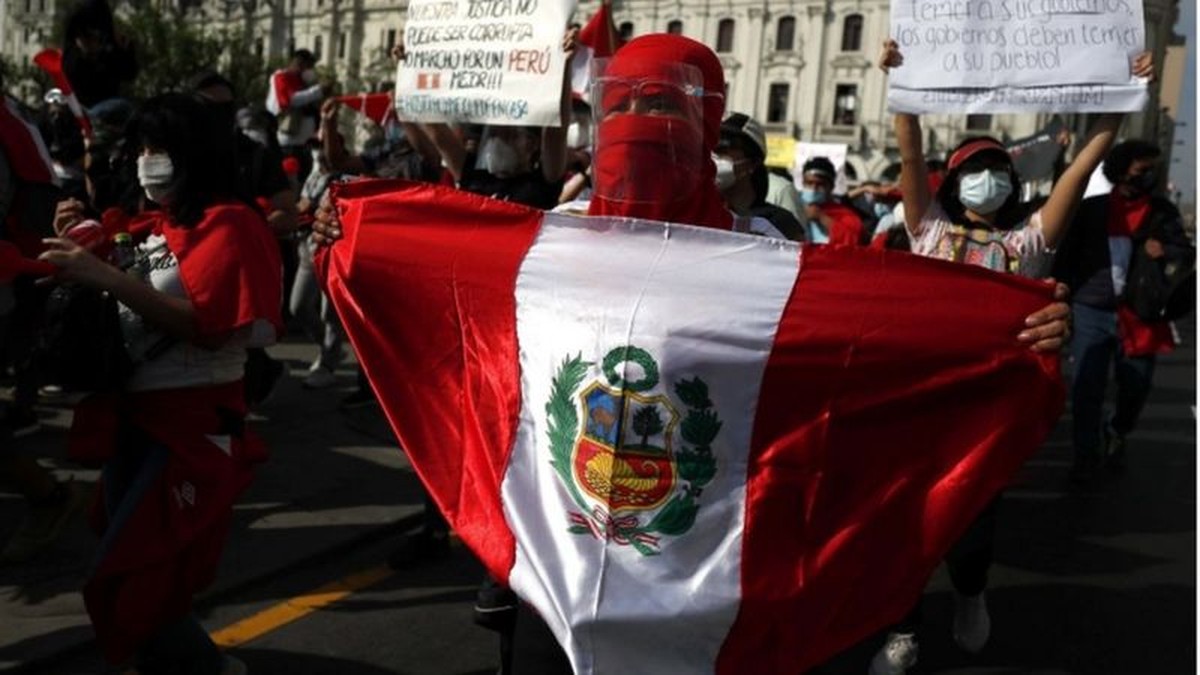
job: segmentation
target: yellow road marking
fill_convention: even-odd
[[[315,612],[355,592],[375,584],[391,576],[395,572],[385,565],[361,571],[325,585],[309,593],[292,598],[212,633],[211,638],[219,647],[228,648],[239,646]]]

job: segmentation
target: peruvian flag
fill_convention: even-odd
[[[622,43],[613,22],[611,0],[603,0],[598,11],[579,32],[577,49],[571,61],[572,77],[572,90],[576,95],[586,98],[590,82],[591,65],[594,58],[609,58]]]
[[[547,621],[578,673],[799,673],[905,615],[949,545],[1042,442],[1062,409],[1057,355],[1039,356],[1015,341],[1025,316],[1049,303],[1052,290],[1037,282],[898,253],[846,247],[812,247],[731,232],[639,220],[546,213],[436,186],[389,181],[368,181],[338,186],[335,197],[346,236],[318,258],[322,277],[391,424],[427,488],[465,543]]]
[[[63,69],[62,60],[62,52],[54,48],[47,48],[37,53],[33,58],[33,62],[47,74],[64,95],[69,109],[80,125],[83,135],[90,140],[93,136],[93,130],[89,119],[78,99]]]
[[[334,100],[366,117],[375,123],[382,126],[392,112],[392,103],[394,95],[390,93],[378,93],[336,96]]]

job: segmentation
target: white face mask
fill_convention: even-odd
[[[147,198],[157,203],[165,205],[169,200],[173,190],[170,186],[174,178],[173,162],[168,155],[164,153],[157,154],[141,155],[137,158],[137,172],[140,185],[145,192]]]
[[[515,173],[520,163],[516,150],[507,142],[496,136],[490,136],[484,143],[479,152],[477,167],[495,176],[508,176]]]
[[[963,206],[978,214],[986,215],[994,213],[1002,207],[1012,193],[1013,189],[1011,179],[1006,172],[986,170],[980,172],[962,175],[959,180],[959,199]]]
[[[733,186],[737,180],[735,163],[728,158],[720,156],[714,155],[713,160],[716,166],[716,174],[715,179],[717,190],[725,190]]]
[[[318,79],[318,76],[315,70],[310,69],[302,72],[301,76],[304,83],[310,86],[317,83]]]

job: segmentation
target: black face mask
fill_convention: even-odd
[[[1125,182],[1127,186],[1139,194],[1145,194],[1151,192],[1157,183],[1157,174],[1151,170],[1143,173],[1133,175],[1128,177]]]

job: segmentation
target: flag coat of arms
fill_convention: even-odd
[[[1038,356],[1016,342],[1025,317],[1050,302],[1046,284],[892,252],[798,244],[712,229],[619,218],[583,218],[534,210],[434,186],[385,180],[338,185],[335,197],[345,237],[317,257],[326,286],[398,439],[451,525],[497,579],[509,585],[547,621],[578,673],[801,673],[906,614],[948,547],[1048,434],[1063,405],[1056,356]]]

